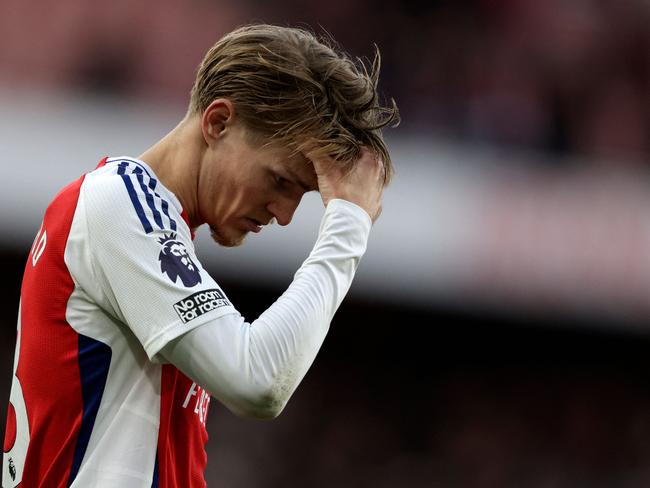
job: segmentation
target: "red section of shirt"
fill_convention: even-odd
[[[78,335],[66,322],[66,308],[75,285],[64,262],[64,254],[82,183],[82,177],[59,193],[47,209],[41,230],[38,234],[26,265],[21,294],[21,321],[20,348],[16,377],[21,383],[28,418],[30,441],[24,466],[22,487],[63,487],[67,485],[83,413],[83,401],[78,360]],[[210,396],[173,366],[165,364],[162,368],[161,379],[160,424],[157,450],[158,458],[158,486],[168,488],[185,487],[192,488],[205,487],[204,474],[207,458],[204,447],[208,437],[205,425]],[[15,410],[10,404],[4,446],[4,450],[10,450],[17,435]],[[107,163],[104,157],[98,167]],[[183,211],[183,217],[187,224],[187,214]]]
[[[186,487],[197,488],[206,486],[204,475],[207,459],[205,448],[208,436],[205,426],[210,396],[172,365],[164,365],[162,369],[161,388],[161,409],[158,447],[159,487],[164,488]],[[183,209],[181,216],[189,228],[188,213]]]
[[[38,487],[52,487],[65,486],[69,476],[83,411],[83,402],[78,362],[78,335],[66,321],[67,304],[74,287],[73,281],[64,262],[64,253],[83,177],[61,191],[55,198],[46,211],[41,230],[29,255],[25,270],[21,292],[21,318],[20,351],[16,375],[21,384],[25,402],[30,432],[30,441],[23,472],[23,486]]]
[[[12,404],[10,403],[8,408],[5,435],[3,448],[4,452],[8,452],[14,445],[16,437],[16,415],[15,410]]]
[[[207,412],[207,405],[203,402],[204,411],[201,411],[201,401],[206,393],[172,365],[164,365],[162,373],[161,394],[161,413],[158,448],[159,488],[173,488],[180,487],[197,488],[206,486],[204,475],[207,459],[205,444],[209,438],[204,423]]]

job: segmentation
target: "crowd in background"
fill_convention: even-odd
[[[353,55],[370,57],[375,42],[383,54],[382,92],[396,99],[403,113],[402,133],[524,149],[552,155],[577,155],[597,164],[647,165],[650,145],[650,3],[645,0],[588,0],[570,1],[505,0],[372,2],[368,0],[322,2],[289,0],[281,2],[184,0],[88,2],[84,0],[1,0],[0,13],[0,84],[25,83],[95,91],[172,103],[185,103],[198,62],[211,43],[235,26],[258,21],[310,27],[317,32],[328,32]]]

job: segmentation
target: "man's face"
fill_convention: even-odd
[[[214,147],[209,147],[201,166],[198,193],[198,206],[202,221],[208,222],[215,241],[224,246],[236,246],[242,243],[249,232],[259,232],[263,226],[275,219],[281,225],[288,225],[305,191],[317,190],[317,181],[313,166],[302,154],[291,156],[291,151],[283,147],[256,147],[251,145],[241,124],[236,124],[229,127],[226,134],[215,143]]]

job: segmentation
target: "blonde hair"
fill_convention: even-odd
[[[201,114],[216,98],[228,98],[235,106],[237,115],[253,133],[270,143],[277,142],[298,152],[315,145],[317,150],[352,169],[363,145],[369,147],[382,159],[385,169],[385,183],[389,182],[393,173],[393,166],[381,132],[382,127],[399,124],[399,112],[394,100],[386,107],[380,105],[377,89],[380,67],[380,52],[375,46],[375,55],[369,69],[361,59],[354,61],[334,47],[332,41],[322,38],[302,29],[260,24],[242,27],[224,36],[207,53],[200,65],[191,94],[189,114]]]

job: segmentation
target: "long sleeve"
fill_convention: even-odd
[[[296,273],[288,289],[255,322],[249,323],[238,313],[225,315],[192,330],[171,342],[161,351],[161,355],[210,392],[238,415],[264,418],[278,416],[313,362],[327,334],[331,320],[349,288],[360,260],[365,251],[371,224],[368,214],[358,206],[343,200],[332,200],[328,205],[322,220],[317,240],[311,253]]]

